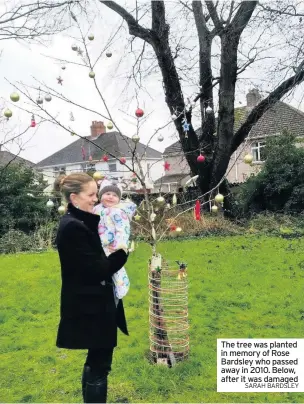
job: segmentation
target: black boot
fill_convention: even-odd
[[[85,394],[85,398],[84,402],[87,403],[106,403],[107,397],[107,377],[102,377],[104,378],[100,378],[93,382],[87,382],[86,385]]]
[[[82,394],[84,402],[85,402],[85,397],[86,383],[90,381],[91,368],[87,365],[84,365],[82,376]]]

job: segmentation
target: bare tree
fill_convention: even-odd
[[[254,108],[238,130],[234,134],[234,108],[236,83],[240,75],[258,59],[258,51],[240,57],[242,33],[254,23],[257,31],[257,22],[263,20],[266,24],[264,30],[284,22],[286,18],[295,19],[300,23],[303,10],[299,10],[300,3],[290,1],[290,6],[277,4],[259,6],[258,1],[244,1],[224,3],[209,1],[180,2],[188,14],[192,13],[195,24],[198,43],[198,81],[201,89],[192,101],[200,103],[200,122],[201,130],[198,135],[192,126],[193,104],[188,102],[182,88],[182,77],[176,61],[178,57],[178,43],[173,51],[171,37],[174,23],[168,23],[169,16],[164,1],[151,1],[151,19],[149,27],[140,22],[137,11],[129,11],[115,1],[99,1],[121,16],[127,24],[131,36],[141,39],[152,48],[162,76],[165,99],[171,114],[177,116],[174,122],[185,155],[193,175],[199,174],[201,191],[206,192],[216,186],[225,175],[231,155],[247,137],[252,127],[268,109],[304,80],[304,60],[302,43],[295,45],[293,66],[289,63],[285,68],[280,81],[258,105]],[[214,40],[219,40],[219,67],[212,66]],[[199,165],[196,161],[201,149],[207,158],[204,164]],[[216,120],[214,94],[215,89],[218,89],[218,112]],[[186,136],[183,124],[185,119],[190,124]],[[268,47],[259,37],[255,49],[259,46]],[[286,39],[285,43],[291,50],[291,42]],[[283,71],[276,69],[278,78]],[[292,25],[295,33],[296,26]]]
[[[64,0],[52,1],[54,0],[36,1],[21,0],[18,2],[7,0],[3,6],[0,6],[0,40],[9,40],[13,39],[24,40],[37,40],[42,37],[46,38],[64,29],[68,26],[67,15],[67,11],[71,12],[72,8],[79,7],[80,1],[76,0]]]

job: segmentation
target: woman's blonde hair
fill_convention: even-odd
[[[56,178],[54,185],[54,190],[57,192],[61,192],[65,198],[67,202],[70,202],[70,195],[73,193],[78,194],[83,190],[83,186],[88,183],[95,180],[91,176],[85,173],[72,173],[68,175],[61,175]]]

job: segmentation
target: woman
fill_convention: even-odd
[[[88,175],[84,173],[77,173],[59,177],[55,185],[55,189],[60,190],[63,194],[68,203],[67,212],[61,219],[57,235],[57,244],[61,265],[61,274],[62,280],[60,313],[61,317],[58,332],[56,345],[61,348],[76,349],[88,349],[88,352],[82,375],[82,388],[84,403],[106,403],[107,393],[107,376],[111,369],[113,350],[117,343],[117,326],[123,332],[128,335],[122,300],[116,306],[114,298],[112,279],[113,274],[123,267],[127,260],[128,255],[127,251],[120,249],[106,257],[101,245],[98,233],[99,216],[92,213],[94,205],[97,201],[97,186],[95,181]]]

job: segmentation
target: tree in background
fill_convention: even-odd
[[[12,163],[2,170],[0,176],[0,232],[2,235],[11,228],[17,229],[28,233],[34,230],[38,224],[41,224],[50,219],[50,213],[46,205],[47,199],[43,192],[46,186],[41,174],[38,174],[33,168],[20,164]],[[30,188],[33,193],[29,193]]]
[[[248,136],[252,127],[270,107],[304,80],[304,64],[303,41],[299,32],[303,31],[302,20],[304,9],[298,1],[281,2],[266,2],[261,5],[258,1],[216,2],[206,1],[178,2],[174,5],[174,10],[163,1],[152,1],[140,9],[137,5],[132,11],[131,6],[123,7],[113,0],[100,2],[121,16],[128,26],[130,35],[143,41],[144,45],[137,55],[136,66],[132,68],[141,82],[145,74],[144,66],[145,57],[154,68],[151,58],[155,59],[162,76],[165,100],[172,116],[186,158],[193,176],[199,174],[199,184],[203,194],[218,185],[224,178],[231,156]],[[242,74],[250,68],[269,58],[269,48],[281,55],[282,49],[285,55],[272,62],[269,66],[271,89],[267,88],[268,95],[253,110],[234,134],[234,106],[237,81],[242,80]],[[193,126],[193,110],[197,104],[200,110],[200,130],[196,133]],[[187,87],[191,86],[195,83],[199,91],[186,97]],[[196,160],[201,153],[205,156],[203,163]],[[218,109],[215,95],[218,90]],[[178,18],[173,18],[174,11],[178,14]]]
[[[287,133],[285,133],[277,137],[272,137],[267,140],[265,153],[266,160],[260,173],[248,179],[246,183],[242,186],[238,199],[239,205],[244,214],[268,211],[293,214],[303,212],[304,208],[304,147],[297,147],[297,143],[303,140]]]

